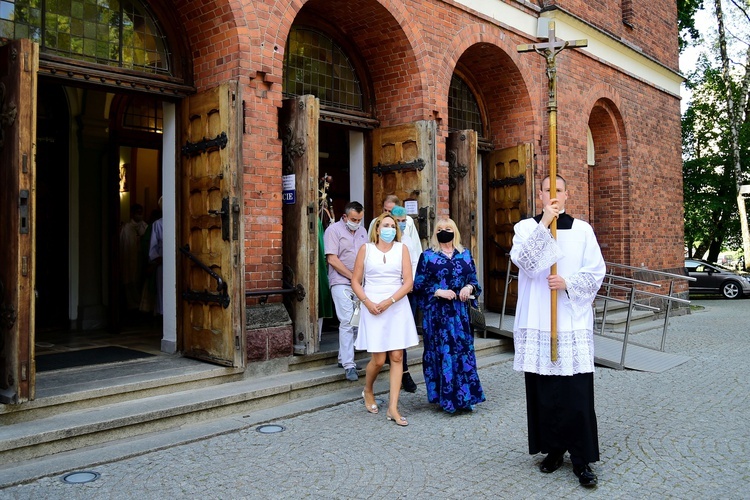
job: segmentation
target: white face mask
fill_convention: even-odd
[[[346,224],[348,228],[352,231],[355,231],[359,229],[361,225],[361,221],[360,223],[354,223],[350,221],[347,220]]]

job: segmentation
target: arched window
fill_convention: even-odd
[[[479,137],[483,137],[484,131],[480,110],[477,100],[470,87],[458,76],[454,73],[451,80],[448,102],[449,118],[449,130],[462,130],[473,129],[478,133]]]
[[[0,36],[11,39],[28,38],[40,44],[41,52],[89,62],[154,74],[171,75],[167,43],[156,19],[144,4],[137,0],[1,0],[0,5]]]
[[[293,27],[288,40],[285,54],[283,88],[283,93],[288,96],[295,96],[311,94],[319,98],[322,104],[350,110],[363,111],[363,100],[360,82],[352,64],[341,48],[330,38],[324,34],[308,28]]]

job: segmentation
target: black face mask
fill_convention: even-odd
[[[447,231],[443,230],[439,230],[436,235],[438,242],[442,243],[446,243],[451,242],[454,238],[454,233],[452,232]]]

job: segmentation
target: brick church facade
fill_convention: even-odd
[[[558,98],[557,170],[566,178],[570,194],[568,212],[592,223],[608,262],[672,272],[683,267],[682,184],[677,12],[675,0],[279,0],[153,1],[131,1],[136,38],[146,32],[146,42],[127,45],[103,59],[81,29],[81,46],[75,45],[77,22],[87,23],[87,2],[81,2],[81,11],[46,13],[42,32],[17,16],[4,21],[6,43],[29,37],[39,45],[34,129],[39,147],[33,244],[20,237],[19,249],[35,245],[37,267],[56,261],[54,269],[32,273],[40,297],[25,314],[38,320],[12,326],[32,331],[54,318],[79,330],[112,326],[128,316],[114,313],[125,277],[115,270],[117,237],[133,202],[144,206],[147,214],[163,199],[164,241],[163,349],[233,366],[297,354],[310,355],[321,350],[317,330],[317,220],[321,214],[320,178],[331,177],[325,196],[336,219],[349,199],[363,202],[367,222],[378,214],[384,195],[395,194],[405,201],[425,241],[441,216],[454,217],[478,264],[487,309],[500,312],[513,222],[538,212],[536,192],[550,162],[545,59],[536,53],[518,53],[518,45],[543,41],[552,20],[560,40],[588,39],[588,47],[564,50],[557,56]],[[58,302],[46,302],[45,285],[57,268],[68,289]],[[284,303],[290,321],[255,323],[258,311]],[[155,109],[156,129],[127,127],[127,119],[142,119]],[[64,257],[45,242],[55,233]],[[48,166],[67,157],[59,177]],[[69,208],[57,214],[49,200]],[[53,13],[58,32],[50,32]],[[62,19],[72,19],[66,32]],[[150,161],[154,168],[137,170]]]

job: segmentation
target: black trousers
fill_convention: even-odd
[[[525,379],[527,406],[527,417],[530,454],[555,452],[560,453],[568,451],[574,464],[579,465],[599,461],[599,451],[597,424],[594,406],[594,394],[593,373],[584,373],[571,376],[559,376],[541,375],[525,372]]]

